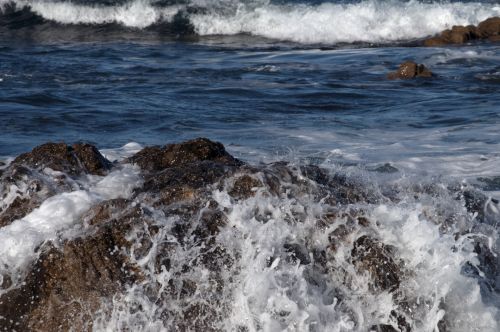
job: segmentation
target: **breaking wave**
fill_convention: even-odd
[[[361,169],[348,172],[336,166],[326,169],[311,165],[283,162],[254,166],[233,159],[221,146],[204,139],[197,139],[182,144],[147,148],[135,153],[140,147],[132,144],[104,154],[123,161],[110,164],[94,150],[101,163],[89,162],[89,151],[72,163],[52,155],[62,145],[46,144],[16,158],[0,175],[0,195],[7,197],[0,208],[0,284],[0,330],[12,330],[13,326],[36,331],[70,330],[83,331],[382,331],[498,331],[500,283],[499,272],[498,201],[463,183],[397,176],[390,181],[364,175]],[[27,214],[18,220],[13,213]],[[89,168],[102,175],[87,174]]]
[[[30,0],[0,0],[0,7],[3,14],[0,18],[0,24],[4,27],[17,28],[50,22],[67,25],[104,25],[115,24],[127,29],[147,29],[160,28],[160,32],[182,34],[195,34],[200,36],[245,34],[273,39],[309,44],[321,43],[328,44],[343,42],[388,42],[417,39],[433,34],[453,25],[475,24],[489,17],[500,15],[500,5],[492,3],[476,2],[442,2],[434,3],[415,1],[408,2],[371,0],[348,3],[340,3],[326,2],[314,4],[263,1],[219,0],[215,1],[193,0],[187,2],[173,1],[133,0],[124,2],[102,3],[88,3]]]

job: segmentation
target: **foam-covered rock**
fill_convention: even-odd
[[[221,144],[205,139],[197,139],[188,142],[144,149],[127,160],[142,167],[141,182],[128,197],[97,201],[77,219],[71,231],[37,247],[34,260],[19,280],[2,270],[0,282],[0,330],[45,331],[89,331],[94,329],[117,328],[116,318],[130,317],[138,330],[156,323],[152,328],[185,331],[221,331],[230,326],[236,330],[246,331],[261,323],[242,320],[226,321],[235,306],[235,290],[254,292],[254,277],[265,294],[279,294],[264,300],[256,296],[244,300],[246,313],[259,304],[278,326],[295,326],[295,315],[306,294],[312,302],[306,305],[330,306],[361,329],[376,331],[410,331],[427,318],[429,298],[416,298],[412,288],[415,283],[396,240],[386,241],[382,234],[390,231],[392,221],[384,225],[384,218],[393,218],[396,213],[383,212],[396,200],[372,189],[364,183],[341,172],[331,172],[313,165],[297,166],[284,162],[255,166],[249,166],[231,156]],[[82,158],[75,147],[69,151],[62,146],[48,146],[66,174],[66,190],[80,190],[71,186],[71,172],[89,172],[100,165],[93,148],[83,147],[89,158]],[[412,192],[436,198],[438,190],[448,191],[471,212],[484,208],[484,196],[458,195],[459,189],[430,186]],[[470,272],[473,278],[491,277],[497,274],[497,260],[485,241],[479,239],[474,249],[479,262],[488,268],[484,274]],[[381,299],[392,306],[381,313],[373,303],[365,307],[369,324],[356,315],[350,304]],[[39,164],[29,157],[23,157],[27,166],[17,165],[19,171],[18,178],[32,178],[40,172],[35,169],[52,161],[41,158]],[[417,218],[403,218],[402,222],[422,222],[417,227],[426,227],[426,236],[436,236],[436,225],[426,222],[423,214]],[[33,208],[28,200],[19,199],[10,203],[21,215]],[[71,162],[73,154],[86,166],[78,169]],[[440,331],[447,327],[448,321],[444,318],[438,323]],[[401,241],[407,241],[405,231],[398,232]],[[50,181],[40,187],[52,185]]]
[[[96,147],[89,144],[76,143],[71,146],[64,143],[47,143],[34,148],[31,152],[19,155],[13,162],[6,167],[0,175],[0,194],[2,198],[0,205],[0,228],[25,216],[39,206],[45,199],[58,193],[75,190],[78,186],[74,179],[88,174],[95,175],[105,175],[111,169],[112,165],[105,157],[100,154]]]

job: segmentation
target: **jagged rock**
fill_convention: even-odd
[[[388,291],[393,291],[398,288],[401,281],[402,272],[399,266],[395,261],[392,254],[387,246],[380,242],[366,235],[363,235],[355,241],[351,255],[354,263],[360,272],[369,272],[373,282],[372,286],[375,290]]]
[[[111,168],[111,163],[99,153],[99,152],[94,146],[87,144],[76,144],[69,146],[64,143],[47,143],[34,148],[31,152],[23,154],[14,159],[11,165],[21,165],[28,166],[32,168],[40,170],[46,167],[72,175],[82,174],[87,173],[91,174],[102,175]]]
[[[388,79],[410,79],[414,78],[419,77],[427,78],[432,77],[432,72],[426,68],[423,64],[417,64],[411,61],[408,61],[400,64],[398,71],[392,72],[387,75]]]
[[[431,47],[453,44],[461,44],[476,40],[487,39],[491,41],[496,41],[496,36],[500,35],[500,17],[492,17],[481,22],[476,26],[471,25],[467,26],[454,26],[450,29],[445,30],[435,36],[428,38],[423,41],[424,46]]]
[[[184,166],[191,163],[202,161],[212,161],[227,165],[241,165],[241,162],[236,159],[226,152],[224,146],[220,143],[211,141],[204,138],[199,138],[178,144],[170,144],[163,147],[149,147],[145,148],[130,158],[129,161],[138,164],[144,171],[158,171],[166,168]]]
[[[430,47],[445,45],[450,44],[462,44],[473,40],[480,39],[481,35],[477,27],[470,25],[468,26],[453,26],[452,29],[445,30],[439,35],[425,40],[423,45]]]
[[[99,309],[104,300],[109,300],[113,295],[142,278],[140,270],[131,262],[124,249],[131,246],[126,236],[137,222],[143,225],[144,219],[139,209],[135,208],[116,219],[103,223],[102,209],[106,206],[102,205],[94,218],[100,219],[90,224],[99,224],[97,230],[88,236],[66,241],[59,247],[48,244],[40,249],[41,254],[21,287],[14,289],[0,297],[0,330],[5,331],[17,330],[22,331],[67,331],[71,329],[79,331],[91,331],[92,314]],[[107,202],[108,207],[115,206]]]
[[[0,206],[0,227],[6,226],[15,220],[22,218],[39,206],[47,198],[57,193],[74,190],[75,185],[68,176],[78,176],[86,174],[104,175],[113,165],[100,154],[96,147],[88,144],[76,144],[69,146],[63,143],[47,143],[34,148],[31,152],[22,154],[15,159],[4,171],[0,176],[0,194],[4,200],[11,191],[15,190],[17,196],[12,201]],[[63,173],[51,177],[43,173],[46,167]]]
[[[248,175],[244,175],[239,177],[235,180],[232,188],[228,194],[237,199],[245,199],[254,196],[255,194],[254,188],[262,187],[263,185],[261,181],[252,177]]]
[[[247,240],[230,217],[233,211],[223,202],[229,193],[232,203],[254,196],[256,187],[263,199],[272,202],[287,201],[278,214],[273,202],[256,206],[250,221],[266,223],[273,217],[275,222],[287,227],[295,224],[306,232],[312,232],[314,236],[302,238],[302,231],[293,234],[271,255],[278,254],[267,263],[278,262],[276,269],[292,264],[304,270],[304,279],[324,296],[325,305],[338,300],[335,310],[349,309],[347,301],[342,302],[342,288],[348,289],[354,272],[370,276],[369,291],[378,294],[388,290],[399,307],[405,299],[404,289],[398,288],[406,276],[393,248],[377,239],[376,221],[370,221],[365,206],[380,199],[368,187],[344,174],[332,174],[316,166],[295,167],[283,162],[251,167],[242,163],[227,153],[222,145],[205,139],[197,139],[184,143],[144,149],[128,160],[143,168],[144,183],[127,199],[108,200],[92,207],[75,226],[83,231],[74,237],[41,246],[39,258],[30,269],[24,284],[17,284],[7,275],[2,275],[0,288],[7,291],[0,299],[0,329],[30,331],[91,330],[95,311],[104,308],[103,315],[107,316],[110,302],[124,297],[129,299],[130,286],[145,297],[131,305],[132,314],[141,313],[143,300],[157,306],[155,314],[166,326],[179,331],[217,331],[222,329],[231,307],[231,291],[242,269],[240,258],[245,254],[232,247],[229,243]],[[63,170],[71,168],[74,172],[100,170],[100,158],[90,158],[96,150],[88,147],[66,149],[58,146],[50,148],[60,152],[55,155]],[[374,321],[376,331],[410,331],[407,311],[398,307],[387,320]],[[38,163],[26,157],[30,167],[46,167],[52,161],[43,159]],[[32,208],[28,202],[21,199],[12,205],[24,214],[22,207]],[[494,262],[484,246],[476,251],[489,263]],[[21,177],[33,178],[37,171],[26,167]],[[336,260],[339,253],[348,255],[343,264],[353,266],[340,266]],[[65,159],[69,154],[86,166],[76,169],[71,158]],[[334,251],[341,246],[352,251]],[[329,207],[325,210],[318,209],[319,204]],[[82,149],[88,157],[81,157]],[[344,283],[340,288],[334,282]]]

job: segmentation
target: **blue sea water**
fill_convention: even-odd
[[[470,2],[448,1],[232,1],[100,1],[29,1],[1,1],[0,38],[0,156],[14,156],[46,141],[86,141],[103,148],[115,148],[130,142],[161,144],[201,136],[221,141],[240,157],[261,160],[287,155],[373,162],[398,162],[415,167],[416,160],[437,160],[436,167],[442,164],[443,158],[466,157],[468,162],[491,161],[481,172],[489,173],[498,159],[500,112],[500,48],[498,43],[482,43],[436,48],[413,47],[422,39],[454,24],[473,24],[500,13],[500,5],[495,1]],[[433,71],[434,78],[406,81],[385,79],[405,59],[423,63]]]
[[[39,178],[49,183],[69,182],[60,192],[41,192],[48,197],[26,216],[0,228],[0,289],[0,296],[23,284],[23,276],[46,245],[92,236],[84,216],[102,202],[119,198],[142,209],[160,230],[157,234],[128,233],[133,248],[143,250],[142,236],[152,241],[146,258],[137,260],[145,279],[102,301],[99,310],[79,313],[87,328],[96,331],[172,331],[199,325],[186,319],[193,303],[217,296],[216,317],[207,316],[215,331],[398,331],[497,332],[500,320],[500,101],[500,43],[482,41],[439,47],[421,47],[423,39],[455,25],[475,24],[500,14],[499,0],[158,0],[0,0],[0,215],[19,202],[28,202]],[[178,142],[202,136],[222,142],[230,153],[253,165],[279,160],[290,162],[279,176],[280,195],[260,189],[249,199],[232,199],[228,189],[241,174],[222,179],[220,185],[204,188],[203,193],[228,219],[214,239],[235,256],[234,266],[224,266],[224,280],[214,279],[197,260],[201,244],[195,235],[185,242],[176,240],[174,224],[185,221],[181,211],[157,208],[149,198],[159,194],[133,191],[144,185],[141,170],[125,161],[106,175],[76,177],[48,169],[10,178],[9,160],[47,141],[92,142],[110,161],[121,160],[148,145]],[[353,244],[368,235],[380,242],[379,250],[394,256],[401,267],[401,285],[396,292],[370,289],[369,276],[356,268]],[[314,191],[321,183],[301,178],[300,166],[313,163],[330,171],[336,182],[374,195],[344,203],[328,200],[330,192]],[[318,259],[311,248],[327,248],[333,255],[321,270],[287,259],[289,243],[303,244],[310,261]],[[390,81],[386,75],[408,59],[423,64],[433,72],[433,77]],[[157,248],[172,248],[172,268],[156,269]],[[184,300],[169,290],[172,283],[183,283],[184,276],[196,289]],[[335,231],[347,232],[336,249]],[[360,216],[370,223],[362,228]]]

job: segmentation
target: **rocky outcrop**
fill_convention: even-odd
[[[0,175],[0,195],[2,199],[0,203],[0,227],[10,224],[14,220],[22,218],[39,206],[47,198],[57,193],[75,190],[78,186],[74,179],[88,174],[97,175],[104,175],[111,169],[112,165],[93,145],[80,143],[70,146],[63,143],[47,143],[34,148],[31,152],[20,154]]]
[[[81,174],[90,174],[103,175],[111,168],[111,164],[107,159],[103,157],[95,147],[89,144],[75,144],[71,146],[61,143],[47,143],[33,149],[31,152],[19,155],[12,163],[12,165],[23,165],[38,170],[42,170],[46,168],[72,175]]]
[[[154,321],[175,331],[219,331],[227,327],[225,320],[233,307],[231,290],[242,285],[238,278],[245,268],[240,261],[247,253],[227,244],[247,241],[246,235],[241,238],[237,223],[245,223],[231,215],[233,206],[243,209],[237,213],[252,214],[246,219],[264,226],[274,223],[278,226],[298,225],[297,229],[313,235],[294,234],[274,247],[259,273],[284,266],[284,271],[303,271],[303,277],[313,290],[324,297],[324,304],[337,302],[335,309],[351,313],[344,294],[350,287],[359,291],[353,283],[355,277],[365,277],[369,295],[375,297],[385,294],[393,299],[396,307],[370,329],[377,331],[412,331],[408,318],[412,313],[409,303],[417,303],[402,287],[409,274],[395,247],[387,244],[377,234],[378,225],[370,219],[363,207],[367,204],[387,202],[387,198],[345,174],[331,173],[319,167],[310,165],[299,167],[283,162],[251,167],[231,156],[222,144],[200,138],[182,143],[144,149],[124,162],[136,163],[142,169],[143,183],[128,199],[111,199],[95,205],[81,217],[74,233],[40,246],[37,250],[37,257],[28,270],[22,283],[16,283],[7,271],[2,270],[0,290],[0,330],[41,331],[92,331],[97,323],[110,320],[118,302],[123,314],[134,318],[137,329]],[[28,196],[12,202],[11,219],[28,213],[46,196],[66,190],[73,190],[70,177],[93,173],[106,172],[111,165],[90,145],[68,147],[63,144],[49,144],[33,149],[34,153],[19,156],[2,177],[3,184],[11,177],[33,181],[49,165],[67,173],[60,189],[53,180],[43,180],[38,186],[47,193]],[[476,248],[479,256],[491,266],[496,261],[483,243]],[[273,314],[277,320],[285,319],[290,312],[280,311]],[[248,330],[243,321],[235,330]],[[327,291],[334,281],[338,281],[340,285]],[[274,208],[271,202],[283,202]],[[338,262],[343,254],[346,261]],[[320,203],[326,210],[317,209]],[[243,210],[247,203],[251,210]]]
[[[424,46],[432,47],[453,44],[462,44],[477,40],[483,40],[498,41],[500,33],[500,17],[493,17],[481,22],[476,26],[471,25],[467,26],[454,26],[450,29],[445,30],[437,35],[424,40]]]
[[[424,78],[428,78],[432,77],[432,72],[426,68],[423,64],[418,64],[412,61],[407,61],[401,64],[400,64],[399,68],[396,72],[392,72],[387,75],[387,79],[401,79]]]
[[[361,273],[368,273],[372,278],[373,282],[371,286],[374,290],[383,291],[394,291],[399,287],[401,279],[403,275],[400,265],[396,263],[393,257],[394,254],[389,247],[378,241],[365,235],[357,239],[354,243],[353,249],[351,254],[355,265]]]
[[[224,146],[220,143],[216,143],[204,138],[199,138],[180,144],[171,144],[161,147],[147,147],[129,159],[130,162],[137,164],[145,171],[158,171],[172,167],[178,167],[201,161],[208,161],[219,162],[223,164],[234,165],[242,165],[239,161],[226,152]]]

